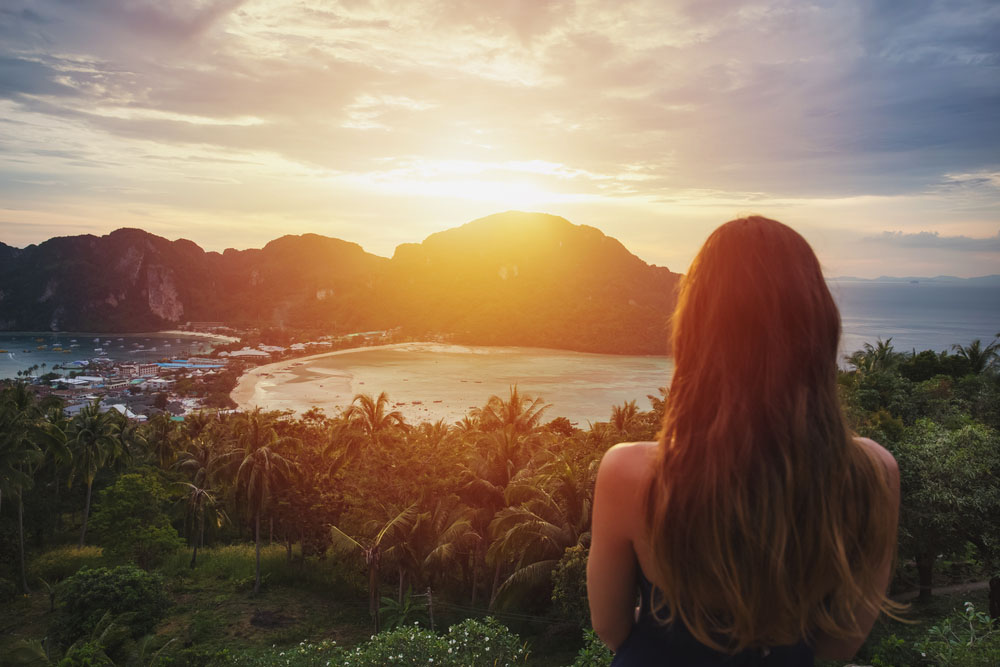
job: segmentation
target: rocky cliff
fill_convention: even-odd
[[[106,236],[61,237],[19,250],[0,243],[0,330],[54,330],[108,332],[146,331],[167,328],[189,321],[222,321],[235,326],[283,326],[340,332],[397,327],[414,336],[443,334],[463,343],[529,345],[602,352],[663,353],[667,350],[667,318],[673,307],[679,276],[664,268],[647,265],[597,229],[576,225],[552,215],[511,212],[485,218],[428,237],[423,243],[400,245],[391,260],[369,254],[356,244],[311,234],[278,238],[261,249],[206,252],[188,240],[171,241],[137,229],[120,229]]]

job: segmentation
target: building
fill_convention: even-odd
[[[155,363],[131,363],[129,364],[121,364],[118,368],[120,373],[124,376],[129,378],[144,377],[153,377],[159,375],[159,366]]]
[[[219,356],[238,357],[236,358],[246,357],[264,359],[269,359],[271,355],[267,352],[260,350],[255,350],[245,347],[243,349],[231,352],[221,352]]]
[[[104,388],[110,391],[116,391],[124,389],[129,386],[129,379],[125,377],[116,377],[112,378],[107,378],[104,383]]]

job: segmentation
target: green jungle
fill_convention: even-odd
[[[495,396],[458,422],[407,424],[385,395],[358,395],[349,409],[331,416],[316,408],[299,418],[272,412],[202,413],[177,422],[160,415],[141,425],[93,405],[67,419],[60,403],[37,399],[25,384],[11,381],[0,387],[0,663],[6,665],[608,665],[611,655],[590,631],[585,582],[593,485],[600,456],[616,442],[655,439],[668,391],[650,394],[648,411],[634,402],[609,407],[609,419],[580,428],[548,412],[546,402],[513,386],[508,396]],[[881,667],[931,665],[1000,665],[1000,622],[990,619],[987,581],[1000,573],[1000,341],[954,346],[950,352],[897,352],[889,340],[855,352],[839,378],[842,401],[853,429],[885,445],[900,462],[902,497],[898,560],[890,594],[911,602],[903,622],[881,619],[853,662]]]

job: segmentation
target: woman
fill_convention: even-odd
[[[595,490],[588,590],[594,628],[622,665],[812,665],[814,657],[850,658],[865,639],[879,613],[895,609],[885,596],[895,551],[899,500],[899,475],[894,457],[872,440],[851,437],[838,401],[836,379],[840,318],[809,243],[789,227],[764,217],[733,220],[714,231],[700,250],[684,280],[673,320],[674,371],[659,442],[616,445],[602,459]]]

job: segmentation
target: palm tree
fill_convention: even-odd
[[[86,481],[87,488],[79,548],[84,546],[92,492],[93,482],[97,474],[105,465],[118,459],[120,455],[119,424],[113,411],[101,413],[99,398],[77,413],[70,422],[67,444],[73,455],[73,466],[69,480],[70,484],[78,474]]]
[[[186,507],[188,514],[193,520],[196,532],[192,538],[193,550],[190,568],[195,568],[197,554],[199,547],[204,547],[204,530],[206,510],[210,508],[215,510],[215,517],[220,526],[225,516],[224,511],[216,507],[216,497],[207,489],[188,482],[181,482],[180,487],[186,491]]]
[[[566,549],[588,541],[589,537],[593,482],[596,475],[596,460],[585,466],[575,465],[563,457],[558,457],[541,468],[536,478],[523,477],[510,483],[505,494],[509,506],[500,511],[489,527],[494,539],[486,556],[498,566],[504,563],[513,563],[513,572],[494,593],[491,600],[491,607],[508,592],[518,586],[536,586],[550,581],[552,572]]]
[[[879,337],[875,346],[865,342],[862,350],[857,351],[844,359],[859,372],[863,374],[892,368],[898,361],[900,357],[891,344],[892,336],[884,341]]]
[[[191,482],[182,482],[181,486],[185,490],[188,515],[192,517],[197,525],[197,534],[193,540],[194,548],[191,563],[193,569],[196,564],[197,549],[204,546],[204,521],[206,508],[215,508],[217,501],[212,489],[218,475],[224,468],[233,453],[221,454],[209,441],[199,438],[190,443],[188,447],[178,455],[173,467],[186,472],[190,475]],[[228,518],[220,507],[215,513],[218,522]]]
[[[53,497],[53,508],[59,508],[62,484],[61,480],[63,475],[72,462],[72,454],[68,445],[70,420],[66,417],[61,402],[45,407],[39,430],[39,442],[45,454],[45,460],[42,466],[36,473],[36,480],[44,478],[50,480]],[[61,512],[57,510],[50,512],[53,521],[52,526],[54,532],[61,527]]]
[[[550,406],[541,399],[518,393],[517,385],[511,385],[509,397],[506,401],[495,395],[491,396],[484,407],[473,411],[473,417],[477,419],[482,429],[487,431],[499,429],[511,425],[516,433],[526,434],[536,430],[541,424],[541,418]]]
[[[978,374],[982,373],[992,366],[994,362],[1000,354],[1000,340],[995,340],[991,343],[983,347],[980,339],[975,339],[968,346],[954,345],[952,347],[959,357],[966,359],[969,363],[970,369],[972,373]]]
[[[400,555],[397,559],[399,574],[398,600],[402,603],[406,573],[415,581],[422,573],[430,585],[434,585],[437,575],[453,569],[482,540],[473,527],[474,511],[462,503],[457,495],[451,495],[437,500],[432,508],[419,514],[405,540],[400,545]]]
[[[351,404],[344,413],[345,419],[361,431],[373,449],[379,449],[387,442],[390,435],[398,429],[407,429],[403,414],[396,410],[387,412],[389,401],[386,392],[381,392],[377,398],[373,398],[368,394],[359,394],[354,397]]]
[[[146,422],[144,429],[145,437],[161,469],[167,469],[172,465],[177,455],[179,433],[169,413],[162,412],[155,415]]]
[[[23,507],[23,493],[32,485],[34,468],[45,458],[34,442],[38,426],[37,421],[41,414],[33,395],[24,383],[19,382],[4,390],[0,398],[0,495],[5,491],[18,499],[18,512],[19,556],[22,589],[25,594],[31,593],[27,583],[24,555]]]
[[[374,533],[374,537],[357,539],[348,535],[336,526],[330,525],[331,537],[335,548],[358,550],[362,553],[369,571],[369,610],[373,620],[376,634],[380,631],[379,604],[380,578],[381,564],[384,556],[391,555],[401,542],[403,537],[410,532],[417,516],[417,507],[415,503],[380,524],[374,520],[368,523],[369,532]]]
[[[244,416],[243,420],[237,424],[237,441],[240,446],[242,457],[235,475],[238,496],[242,498],[249,509],[254,522],[256,560],[254,594],[259,593],[261,581],[260,570],[260,518],[268,509],[272,499],[279,487],[290,481],[293,473],[293,464],[281,454],[280,450],[293,444],[295,439],[279,436],[274,426],[274,419],[258,408]]]
[[[635,399],[619,405],[613,406],[611,416],[610,423],[622,437],[627,437],[629,430],[636,424],[639,414]]]

